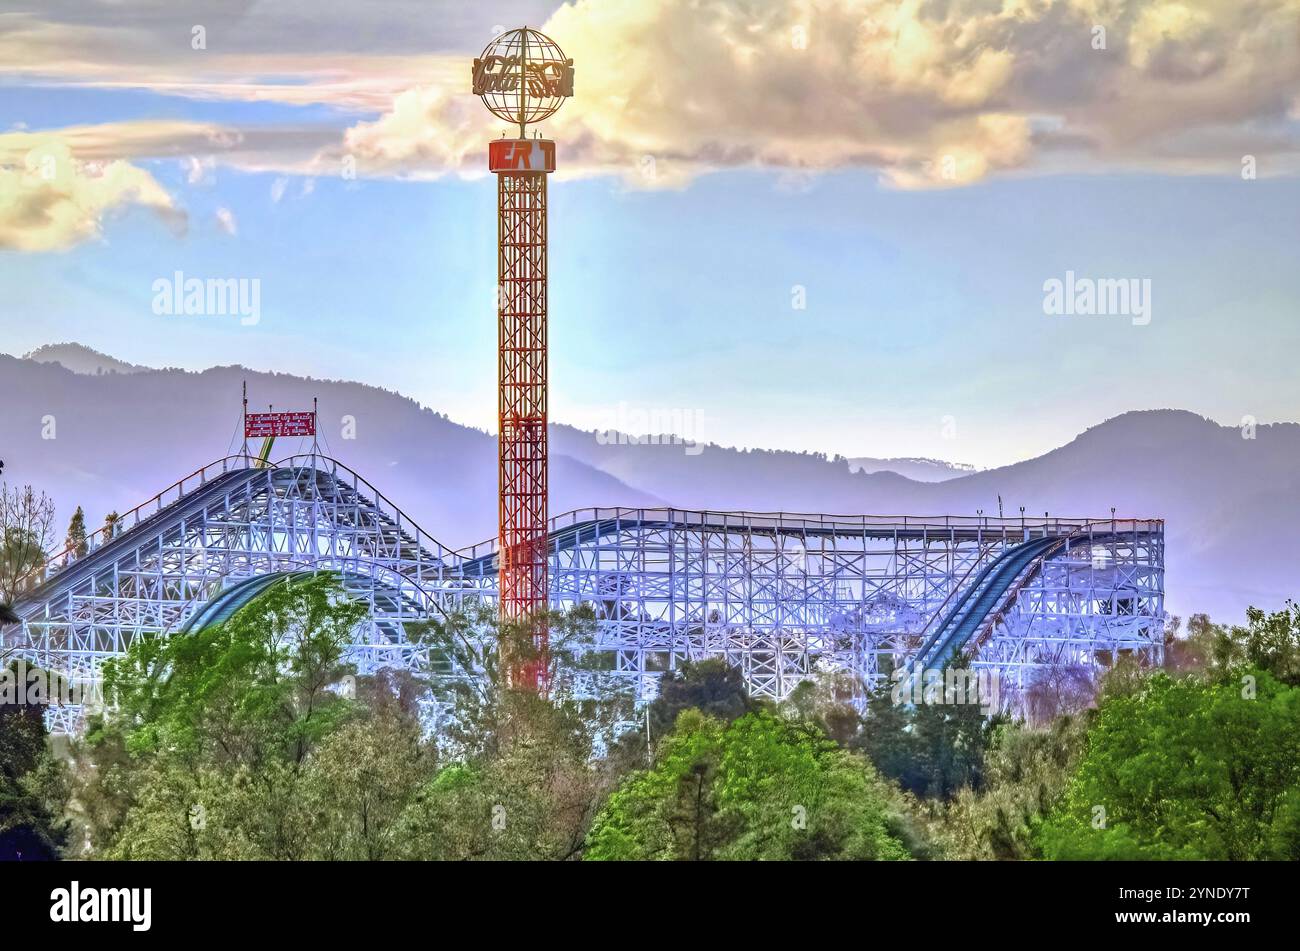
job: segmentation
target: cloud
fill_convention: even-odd
[[[439,175],[449,171],[469,169],[470,156],[485,152],[485,141],[493,136],[482,105],[477,99],[445,86],[426,86],[409,89],[396,97],[389,112],[376,121],[361,123],[348,130],[344,137],[344,152],[359,157],[358,171],[363,173],[367,167],[375,171],[397,173],[406,172]]]
[[[215,161],[212,157],[202,158],[191,156],[185,162],[187,182],[192,185],[209,184],[213,182],[213,171],[215,167]]]
[[[1286,122],[1300,84],[1296,39],[1300,23],[1300,0],[1265,0],[1247,5],[1225,0],[829,0],[780,3],[733,0],[668,0],[639,4],[576,0],[560,7],[543,27],[577,63],[577,96],[543,127],[560,142],[560,166],[573,174],[619,173],[633,183],[672,186],[710,169],[752,166],[811,171],[851,166],[877,167],[887,182],[903,187],[957,186],[1023,168],[1198,170],[1235,170],[1244,152],[1272,151],[1286,169],[1297,169],[1300,143]],[[464,76],[451,85],[433,84],[404,91],[381,118],[356,124],[345,137],[363,167],[416,176],[481,169],[484,139],[498,135],[501,124],[464,95]],[[1094,49],[1094,26],[1106,27],[1107,49]]]
[[[3,143],[6,136],[0,136],[0,249],[31,252],[64,250],[101,235],[104,216],[113,210],[132,205],[148,207],[176,229],[183,228],[185,218],[159,183],[146,171],[121,160],[85,163],[75,158],[69,145],[51,137],[27,151],[20,164],[5,160]]]
[[[311,177],[338,169],[340,130],[329,126],[257,126],[245,129],[181,120],[131,120],[40,131],[16,130],[0,133],[0,249],[27,251],[63,250],[100,236],[106,213],[131,205],[147,206],[176,231],[183,231],[187,219],[169,192],[147,171],[132,163],[146,159],[175,159],[188,184],[209,184],[218,162],[247,171],[291,173],[305,177],[299,195],[308,196],[314,188]],[[235,234],[234,216],[225,208],[217,214],[222,230]]]
[[[281,202],[288,191],[292,180],[286,176],[280,176],[273,180],[270,190],[270,195],[273,205]],[[298,191],[298,198],[305,198],[311,195],[315,190],[317,180],[313,177],[305,177],[301,179]]]
[[[215,212],[215,216],[219,227],[226,235],[235,236],[238,232],[238,227],[236,219],[233,212],[229,208],[223,207],[218,207]]]
[[[29,151],[53,139],[65,144],[81,162],[105,162],[115,160],[176,159],[190,184],[210,183],[217,163],[247,171],[281,171],[313,175],[322,162],[322,153],[338,150],[342,132],[338,127],[319,124],[261,124],[245,128],[226,126],[217,123],[180,120],[132,120],[66,127],[38,132],[14,131],[0,134],[0,164],[21,164]]]
[[[676,187],[715,169],[761,167],[800,177],[847,166],[877,170],[885,183],[906,188],[963,186],[998,174],[1132,170],[1231,173],[1246,153],[1258,156],[1261,175],[1300,172],[1300,54],[1300,0],[902,0],[657,0],[653,3],[594,0],[501,0],[491,21],[540,23],[577,62],[577,94],[542,130],[558,139],[561,176],[617,174],[636,187]],[[503,129],[468,92],[468,63],[488,39],[489,27],[473,5],[451,4],[436,19],[423,16],[424,0],[394,0],[383,7],[335,0],[270,5],[234,0],[217,14],[199,0],[117,0],[112,5],[48,0],[41,12],[0,17],[0,72],[23,82],[108,89],[137,88],[197,100],[328,107],[328,121],[299,125],[263,123],[236,129],[198,122],[137,121],[61,131],[79,158],[182,157],[282,175],[337,175],[344,162],[359,175],[427,178],[483,175],[485,142]],[[208,49],[190,49],[190,26],[207,26]],[[1095,49],[1096,28],[1105,28],[1105,49]]]
[[[337,0],[285,0],[263,4],[250,0],[144,0],[42,0],[27,12],[0,12],[0,75],[21,81],[104,89],[146,89],[158,93],[196,99],[328,106],[341,111],[375,113],[386,109],[395,95],[418,81],[440,81],[465,72],[464,56],[480,49],[490,39],[493,23],[540,22],[558,5],[558,0],[494,0],[490,19],[472,2],[437,3],[432,8],[428,0],[385,0],[382,4]],[[191,31],[199,24],[206,30],[206,49],[194,50]]]

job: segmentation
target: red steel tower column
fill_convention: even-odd
[[[490,143],[489,166],[498,177],[499,459],[499,595],[502,620],[534,619],[533,637],[544,659],[512,674],[520,684],[544,688],[546,631],[536,615],[548,607],[548,567],[547,296],[547,175],[555,169],[553,141],[514,139]]]
[[[527,125],[550,118],[573,93],[573,63],[551,38],[526,27],[503,33],[492,41],[473,65],[473,91],[494,116],[518,128],[518,136],[489,144],[489,169],[498,176],[499,466],[499,603],[502,622],[529,623],[536,657],[523,664],[506,656],[504,667],[513,685],[546,690],[547,636],[544,612],[549,606],[548,566],[547,349],[547,175],[555,170],[555,142],[527,135]]]

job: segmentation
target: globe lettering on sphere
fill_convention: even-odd
[[[519,126],[522,134],[526,124],[540,122],[552,116],[573,92],[574,74],[573,63],[553,40],[538,31],[526,27],[508,31],[495,38],[473,62],[473,91],[496,117]]]

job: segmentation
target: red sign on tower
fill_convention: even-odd
[[[248,414],[245,419],[245,438],[305,437],[315,435],[315,412],[290,412],[288,413],[262,413]]]
[[[502,139],[489,142],[489,171],[494,172],[529,171],[552,172],[556,170],[555,141],[543,139]]]

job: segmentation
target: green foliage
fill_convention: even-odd
[[[10,528],[0,535],[0,599],[8,601],[16,600],[18,595],[31,584],[31,576],[45,565],[45,553],[36,532],[20,528]]]
[[[394,704],[348,723],[325,739],[310,761],[301,788],[301,811],[307,817],[303,837],[310,858],[378,860],[399,857],[405,845],[397,821],[422,784],[433,774],[435,762],[433,748],[422,741],[417,720]]]
[[[1271,826],[1268,840],[1263,857],[1271,860],[1292,861],[1300,861],[1300,787],[1289,790],[1278,805]]]
[[[1300,686],[1300,604],[1289,601],[1283,610],[1271,613],[1252,607],[1247,610],[1247,627],[1235,626],[1219,637],[1214,666],[1215,672],[1228,679],[1234,679],[1243,668],[1264,670],[1283,683],[1293,687]]]
[[[1099,706],[1112,698],[1131,697],[1143,691],[1152,671],[1131,657],[1121,656],[1112,667],[1101,676],[1098,686],[1096,701]]]
[[[538,698],[526,710],[516,706],[509,735],[493,752],[447,766],[422,787],[400,819],[397,837],[402,844],[401,855],[406,858],[450,860],[562,860],[577,857],[595,812],[610,787],[609,775],[593,757],[587,734],[570,710]]]
[[[984,782],[984,755],[1002,718],[986,714],[980,705],[972,703],[919,703],[913,706],[897,702],[888,689],[881,689],[869,698],[861,733],[855,741],[882,774],[898,782],[903,789],[921,798],[948,801],[962,788],[979,789]]]
[[[526,730],[533,716],[550,717],[554,707],[570,730],[583,735],[590,745],[614,745],[619,726],[633,715],[633,699],[626,684],[601,675],[598,654],[594,652],[595,616],[588,606],[563,612],[553,611],[535,619],[501,624],[495,607],[481,606],[439,617],[412,632],[429,649],[440,672],[445,675],[439,698],[453,715],[440,732],[445,755],[458,760],[498,755],[515,731]],[[529,685],[512,685],[509,672],[530,667],[543,669],[549,697],[539,703],[536,691]],[[541,625],[547,630],[548,642],[545,657],[539,650],[532,632]],[[574,683],[584,678],[583,699],[575,699]]]
[[[66,841],[67,823],[63,816],[69,794],[66,771],[50,750],[43,718],[44,705],[6,696],[0,702],[0,859],[56,858]],[[24,665],[13,665],[9,670],[8,686],[20,686],[28,679],[29,671]],[[30,671],[40,677],[45,675],[43,671]]]
[[[83,767],[78,797],[88,839],[102,856],[129,859],[260,858],[381,858],[393,853],[391,834],[397,816],[432,769],[432,751],[421,741],[413,701],[404,685],[387,678],[357,678],[340,659],[366,609],[347,600],[333,575],[325,574],[275,585],[224,623],[185,635],[142,640],[106,668],[106,691],[117,707],[94,722],[78,755]]]
[[[303,580],[289,579],[272,587],[224,623],[182,636],[140,639],[123,657],[105,664],[105,690],[119,708],[107,730],[121,729],[128,753],[139,755],[158,752],[255,767],[272,760],[302,761],[316,742],[347,717],[353,705],[332,688],[350,673],[340,662],[353,630],[367,616],[364,605],[348,602],[332,575],[325,573]],[[98,739],[98,729],[92,728],[91,741]]]
[[[194,768],[173,757],[155,756],[138,761],[131,773],[134,790],[129,808],[100,854],[105,858],[168,860],[374,860],[398,857],[397,818],[423,781],[432,773],[432,760],[413,719],[392,705],[360,713],[322,741],[301,765],[282,758],[258,765],[204,762]]]
[[[81,811],[97,855],[123,859],[204,859],[565,858],[579,854],[592,818],[613,783],[608,750],[616,721],[632,712],[626,691],[610,691],[579,702],[562,690],[555,701],[511,682],[507,670],[539,661],[528,624],[498,630],[494,612],[449,616],[422,634],[446,669],[463,675],[451,680],[452,725],[445,739],[446,764],[439,772],[435,745],[422,738],[416,715],[421,687],[408,675],[356,678],[340,659],[365,608],[349,603],[330,576],[274,586],[222,625],[182,636],[140,642],[108,669],[107,688],[118,707],[95,724],[79,755],[94,766],[79,792]],[[558,686],[587,670],[593,622],[589,610],[546,619],[552,640],[547,681]],[[340,696],[345,677],[355,696]]]
[[[1043,821],[1059,803],[1083,750],[1092,713],[1059,717],[1043,730],[1009,722],[998,727],[985,757],[983,790],[961,789],[943,812],[936,832],[945,857],[966,860],[1002,860],[1042,858],[1037,835]]]
[[[1265,671],[1254,671],[1238,682],[1173,679],[1162,673],[1150,677],[1140,692],[1106,699],[1088,736],[1087,750],[1062,803],[1042,829],[1043,852],[1049,858],[1253,859],[1284,852],[1295,847],[1296,791],[1300,784],[1300,689],[1285,686]]]
[[[811,723],[783,719],[767,711],[752,712],[728,724],[693,709],[679,715],[675,729],[660,745],[653,769],[633,774],[611,797],[590,832],[586,857],[594,860],[901,859],[909,857],[898,833],[904,822],[899,798],[862,757],[840,748]]]
[[[863,725],[863,718],[852,704],[858,685],[852,677],[842,672],[819,671],[812,678],[801,681],[779,707],[784,715],[816,725],[841,747],[851,747],[859,738]]]
[[[82,557],[88,553],[88,543],[84,511],[79,505],[70,520],[64,547],[72,552],[73,557]]]
[[[1256,669],[1267,671],[1280,681],[1291,686],[1300,686],[1300,605],[1289,601],[1282,610],[1270,613],[1253,607],[1247,609],[1247,624],[1229,626],[1213,624],[1205,614],[1194,615],[1189,619],[1185,636],[1179,636],[1177,617],[1171,620],[1166,633],[1166,669],[1178,673],[1203,673],[1215,679],[1228,680],[1236,679],[1242,671]]]
[[[452,714],[441,739],[449,764],[423,786],[400,820],[403,855],[410,858],[563,860],[580,856],[589,824],[624,764],[644,754],[636,734],[618,741],[618,728],[633,716],[632,699],[626,685],[601,676],[593,652],[595,624],[591,610],[582,608],[541,618],[549,633],[549,651],[543,660],[533,641],[534,622],[501,625],[491,609],[452,616],[429,626],[422,636],[451,671],[475,674],[454,679],[448,689]],[[544,663],[550,689],[547,695],[512,684],[504,657],[512,668]],[[572,688],[578,677],[585,677],[581,700]]]
[[[694,709],[727,723],[759,708],[761,704],[749,698],[741,672],[721,658],[711,658],[695,662],[687,662],[661,681],[658,697],[650,704],[649,718],[652,736],[660,738],[672,730],[680,713],[687,709]]]
[[[718,660],[686,665],[665,682],[648,715],[655,748],[648,750],[626,686],[601,672],[590,609],[501,626],[491,608],[440,617],[418,633],[443,673],[442,711],[451,713],[436,742],[422,735],[417,713],[424,686],[405,673],[358,678],[342,659],[366,608],[348,601],[332,575],[276,585],[224,624],[183,636],[142,640],[107,668],[106,689],[115,707],[98,718],[74,753],[81,767],[70,809],[91,848],[66,847],[67,774],[50,754],[38,711],[0,708],[0,841],[12,831],[23,848],[122,859],[658,859],[665,860],[900,859],[938,854],[961,859],[1108,858],[1300,858],[1300,610],[1249,613],[1247,627],[1222,628],[1196,617],[1177,650],[1187,663],[1177,679],[1122,661],[1101,681],[1098,710],[1054,718],[1041,730],[987,716],[978,704],[899,704],[884,690],[870,698],[864,716],[848,704],[852,685],[830,676],[801,685],[779,708],[747,698],[739,673]],[[539,694],[511,673],[542,667],[550,692]],[[925,797],[933,843],[922,839],[915,796]],[[551,648],[543,657],[534,634],[544,623]]]

